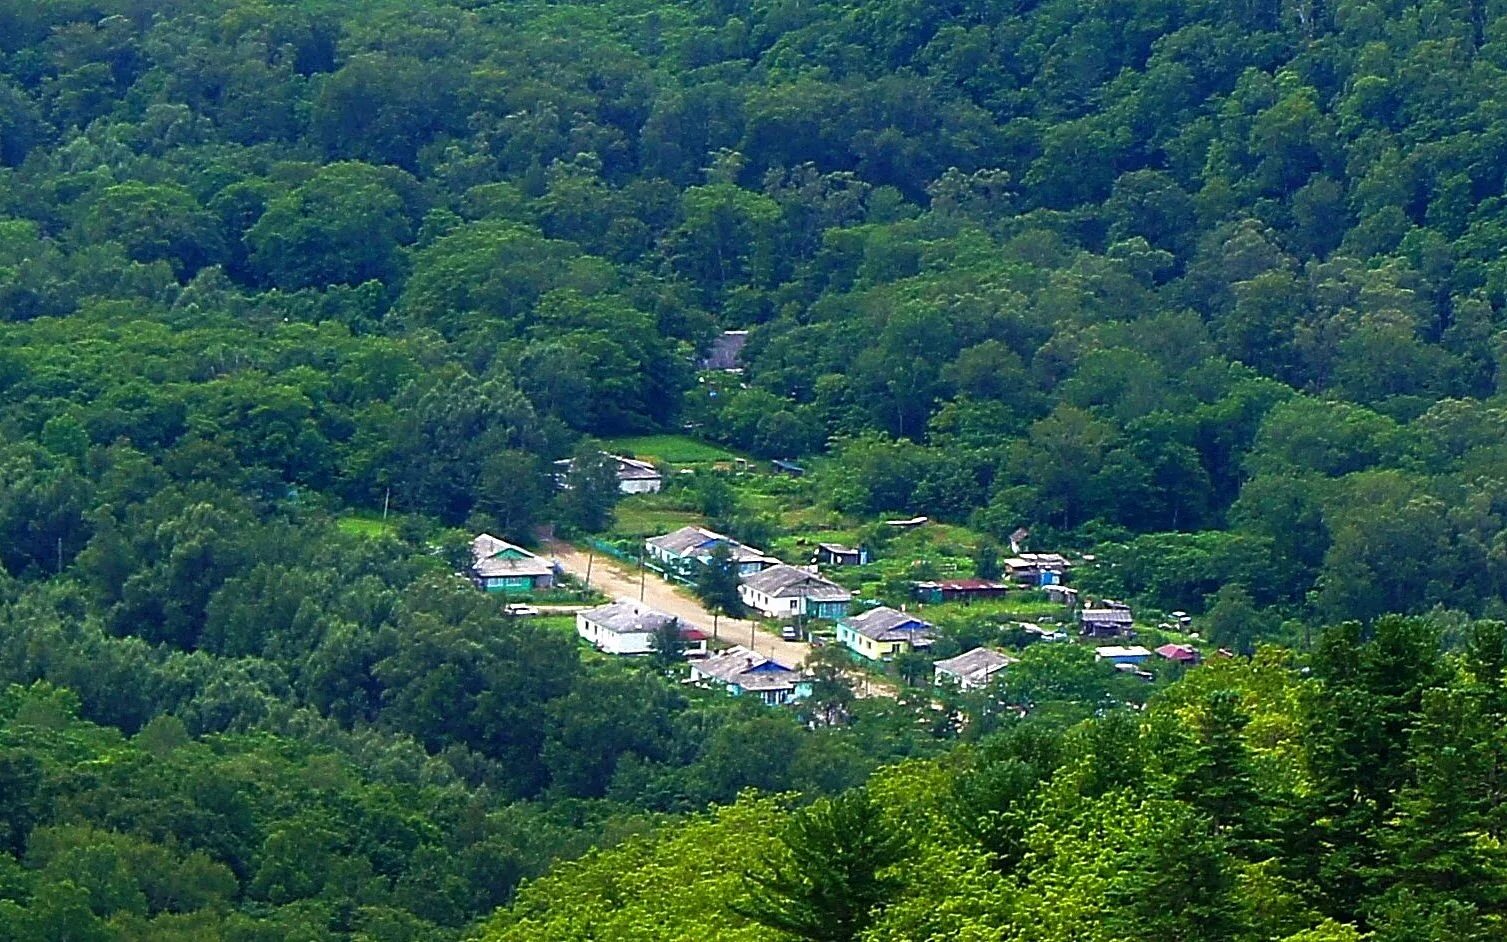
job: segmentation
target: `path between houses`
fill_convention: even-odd
[[[686,590],[671,585],[652,571],[645,571],[601,554],[591,554],[571,544],[556,540],[547,542],[545,547],[568,573],[585,581],[589,575],[590,586],[614,599],[639,600],[641,589],[644,605],[675,616],[683,623],[711,633],[715,622],[719,641],[748,647],[787,666],[799,667],[811,651],[810,644],[784,640],[757,621],[724,617],[717,619]],[[889,682],[854,674],[858,696],[896,696],[896,689]]]

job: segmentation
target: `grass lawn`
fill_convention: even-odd
[[[798,559],[804,563],[815,553],[817,544],[821,542],[837,543],[851,546],[856,544],[856,535],[853,531],[822,530],[796,535],[781,536],[772,542],[771,551],[783,558]]]
[[[392,520],[384,521],[379,513],[368,511],[353,511],[337,519],[336,526],[343,532],[356,536],[374,539],[394,535],[396,526]]]
[[[950,602],[921,605],[915,606],[918,610],[937,617],[955,616],[966,617],[1017,618],[1028,621],[1046,618],[1054,618],[1059,621],[1067,621],[1071,613],[1067,607],[1032,594],[1022,593],[1013,597],[968,603]]]
[[[663,434],[603,439],[603,445],[608,451],[644,459],[655,459],[674,465],[694,465],[733,461],[742,456],[720,447],[687,436]]]
[[[640,538],[667,533],[689,525],[705,525],[705,518],[691,511],[659,507],[628,497],[616,507],[612,534],[619,537]]]
[[[576,625],[576,619],[574,615],[568,614],[545,614],[537,616],[531,616],[529,620],[533,624],[550,631],[557,632],[574,636]]]

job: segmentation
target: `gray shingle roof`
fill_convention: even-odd
[[[613,455],[609,455],[617,462],[617,475],[620,480],[660,480],[662,476],[658,469],[651,463],[636,459]]]
[[[720,541],[727,544],[735,561],[767,558],[762,551],[742,544],[728,536],[701,527],[687,526],[670,533],[647,539],[648,543],[676,556],[700,555],[692,552],[705,546],[708,554],[712,545]]]
[[[1017,660],[998,652],[979,647],[952,658],[935,662],[934,666],[937,671],[973,683],[982,683],[992,674]]]
[[[842,602],[851,600],[851,593],[835,583],[818,575],[796,567],[780,564],[745,577],[743,584],[770,597],[786,597],[797,596],[818,602]]]
[[[1062,571],[1072,566],[1063,554],[1051,553],[1022,553],[1005,560],[1005,565],[1011,569],[1033,569],[1051,571]]]
[[[586,620],[616,634],[637,633],[651,634],[670,622],[678,620],[674,616],[643,607],[630,601],[619,601],[585,611],[581,614]]]
[[[859,634],[876,641],[914,640],[918,638],[931,638],[933,625],[915,616],[889,607],[879,607],[844,620],[844,624]]]
[[[1087,623],[1093,623],[1127,625],[1133,624],[1133,617],[1131,611],[1121,608],[1084,608],[1080,614],[1080,621]]]
[[[541,558],[519,546],[484,533],[472,540],[473,571],[479,576],[485,578],[498,578],[522,576],[544,576],[553,574],[554,566],[551,561]]]
[[[729,685],[735,685],[746,690],[772,690],[793,688],[800,677],[799,672],[769,658],[743,647],[735,646],[720,655],[707,658],[693,664],[693,669],[697,674],[713,677]]]
[[[648,543],[673,554],[682,555],[693,548],[704,544],[718,536],[711,531],[697,527],[687,526],[667,534],[649,538]]]
[[[618,481],[643,480],[662,480],[662,474],[652,463],[605,452],[600,453],[612,461]],[[553,462],[557,476],[563,477],[573,469],[575,459],[562,459]]]

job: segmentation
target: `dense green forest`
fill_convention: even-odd
[[[758,456],[828,455],[830,501],[851,512],[908,511],[971,523],[1002,538],[1019,525],[1119,559],[1115,590],[1194,610],[1231,583],[1280,616],[1338,620],[1445,607],[1498,616],[1507,575],[1498,384],[1503,296],[1500,96],[1503,20],[1491,3],[546,4],[416,3],[194,3],[9,3],[0,14],[0,311],[6,322],[0,373],[7,437],[23,443],[7,482],[97,479],[103,454],[143,454],[167,477],[216,482],[274,504],[288,485],[353,505],[396,504],[455,524],[477,515],[522,533],[541,516],[548,480],[539,459],[567,456],[577,437],[690,425]],[[101,526],[99,515],[55,499],[44,516],[6,528],[4,565],[14,575],[68,567]],[[752,328],[745,382],[696,380],[690,357],[722,328]]]
[[[783,835],[843,831],[841,815],[902,828],[882,889],[840,939],[1347,940],[1486,940],[1502,932],[1502,642],[1489,620],[1507,616],[1507,6],[1490,0],[882,0],[560,0],[0,0],[0,939],[457,940],[557,860],[613,846],[534,885],[486,931],[503,939],[779,938],[721,903],[747,893],[777,911]],[[913,513],[1097,555],[1084,588],[1206,615],[1249,650],[1265,639],[1310,648],[1195,673],[1140,705],[1086,665],[1046,665],[1024,723],[976,705],[963,732],[913,702],[853,704],[842,729],[683,688],[652,665],[608,664],[451,578],[458,533],[600,529],[603,510],[553,486],[550,464],[615,435],[685,430],[757,458],[801,458],[826,505],[857,517]],[[695,365],[724,329],[750,329],[743,374],[699,374]],[[621,924],[600,925],[584,898],[618,901]],[[396,521],[370,532],[351,525],[387,506]]]
[[[690,942],[710,937],[730,942],[976,940],[1015,942],[1478,942],[1500,938],[1506,926],[1501,770],[1507,757],[1504,629],[1500,622],[1477,624],[1460,656],[1438,660],[1439,632],[1426,621],[1389,617],[1366,642],[1351,628],[1326,633],[1305,670],[1273,648],[1249,662],[1223,662],[1192,673],[1142,714],[1116,712],[1065,731],[1032,721],[934,760],[882,769],[865,788],[797,810],[759,795],[591,855],[529,885],[481,936],[488,942],[563,940]]]

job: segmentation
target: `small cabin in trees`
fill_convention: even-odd
[[[1016,659],[990,649],[978,647],[955,657],[934,662],[934,675],[936,684],[951,684],[963,690],[976,689],[986,686],[1009,665],[1016,663]]]
[[[612,462],[617,479],[619,492],[626,495],[660,492],[663,485],[663,475],[655,465],[649,462],[603,452],[604,456]],[[568,478],[574,464],[573,458],[554,462],[556,483],[562,487],[567,486]]]
[[[831,543],[818,543],[815,555],[815,562],[820,565],[824,565],[836,567],[865,565],[870,561],[868,551],[865,547],[852,548],[841,544]]]
[[[1070,564],[1064,555],[1053,553],[1022,553],[1004,560],[1003,564],[1007,575],[1015,582],[1038,587],[1059,584],[1063,581]]]

